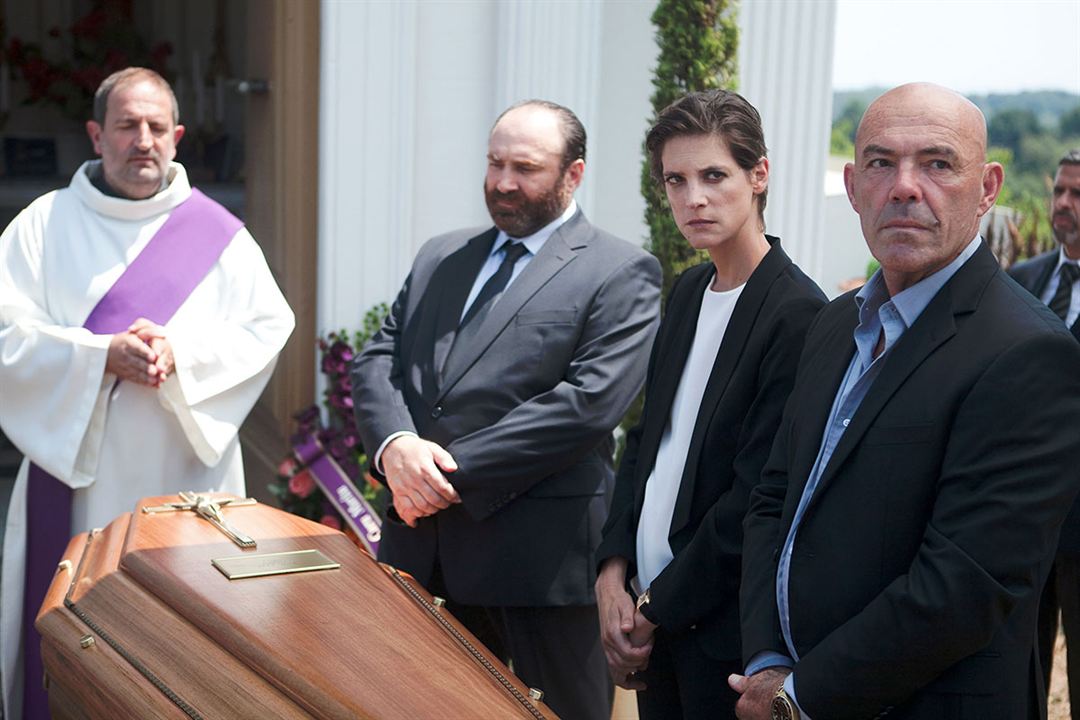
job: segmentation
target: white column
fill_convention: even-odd
[[[601,62],[601,36],[604,5],[598,2],[552,2],[548,0],[518,0],[498,4],[495,36],[492,43],[492,65],[497,69],[491,108],[493,116],[515,102],[535,98],[553,101],[570,108],[585,126],[587,135],[596,128]],[[576,197],[586,214],[591,214],[595,184],[588,180],[593,171],[587,158],[586,178]],[[587,154],[595,148],[595,137],[588,137]]]
[[[488,130],[498,113],[514,102],[531,98],[549,99],[571,108],[581,119],[589,135],[586,179],[577,199],[592,221],[634,242],[643,240],[642,204],[638,186],[642,139],[649,112],[650,77],[657,56],[649,17],[654,7],[652,0],[629,0],[620,3],[481,0],[462,2],[355,2],[348,0],[322,0],[319,172],[319,259],[317,324],[320,331],[357,327],[365,311],[376,302],[393,300],[421,243],[433,235],[457,228],[489,224],[482,191]]]
[[[319,206],[318,332],[359,327],[364,312],[375,302],[392,300],[414,255],[411,240],[414,215],[416,74],[418,10],[416,2],[373,3],[324,0],[321,18],[321,66],[319,168],[320,191]]]
[[[740,91],[761,113],[772,167],[766,215],[768,232],[781,236],[786,251],[805,272],[818,281],[822,278],[825,205],[824,187],[831,123],[832,90],[831,86],[836,0],[795,1],[791,0],[760,0],[741,3],[739,11],[740,37],[739,51]]]
[[[652,111],[650,97],[653,90],[652,79],[658,53],[651,16],[656,6],[655,0],[627,0],[604,3],[600,78],[596,115],[587,128],[591,134],[587,174],[594,189],[588,216],[597,225],[630,242],[642,244],[648,239],[648,228],[644,220],[645,203],[641,193],[640,181],[644,138]]]

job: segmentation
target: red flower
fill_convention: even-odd
[[[342,527],[340,519],[336,515],[326,514],[321,517],[319,522],[336,530],[340,531]]]
[[[302,499],[309,497],[316,488],[316,484],[309,472],[305,470],[292,476],[289,480],[288,487],[290,492]]]

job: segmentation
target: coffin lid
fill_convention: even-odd
[[[352,718],[555,718],[546,706],[528,698],[528,688],[443,609],[434,608],[427,593],[408,578],[379,564],[340,532],[264,505],[222,509],[228,520],[257,541],[258,548],[245,551],[192,512],[145,514],[140,508],[178,500],[175,496],[142,499],[134,512],[120,517],[105,529],[73,540],[68,552],[71,568],[59,572],[38,618],[47,672],[62,683],[64,674],[93,676],[101,667],[67,668],[70,663],[141,665],[203,718],[280,717]],[[340,569],[230,580],[211,565],[211,558],[316,549],[341,565]],[[99,639],[94,653],[70,650],[79,630]],[[80,695],[80,689],[65,688],[63,693]]]

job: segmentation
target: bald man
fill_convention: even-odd
[[[1046,717],[1034,641],[1039,594],[1050,568],[1061,523],[1080,486],[1080,434],[1074,430],[1080,407],[1080,376],[1057,371],[1080,361],[1080,347],[1057,318],[1004,274],[978,233],[979,219],[993,204],[1004,180],[1001,165],[985,162],[986,126],[979,110],[963,97],[938,86],[914,83],[886,92],[867,109],[856,136],[856,161],[845,168],[845,184],[870,250],[882,266],[861,289],[841,296],[824,308],[811,327],[784,418],[746,519],[742,613],[746,675],[728,679],[740,694],[737,717],[836,720],[860,718],[1013,720]]]

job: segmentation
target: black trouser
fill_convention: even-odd
[[[508,664],[526,685],[544,691],[543,702],[563,720],[610,720],[614,690],[600,639],[598,612],[595,605],[558,607],[483,607],[463,605],[447,597],[440,573],[436,571],[430,592],[447,598],[447,609],[495,655]]]
[[[1038,621],[1038,640],[1040,659],[1044,674],[1044,680],[1048,694],[1054,651],[1054,646],[1057,636],[1059,611],[1066,638],[1068,683],[1072,720],[1080,720],[1080,552],[1059,552],[1056,557],[1040,601]]]
[[[693,630],[682,633],[668,633],[658,628],[647,669],[637,675],[647,686],[646,690],[636,693],[640,720],[687,720],[694,719],[725,720],[735,717],[734,707],[739,695],[728,686],[728,676],[732,673],[743,673],[743,668],[739,660],[722,661],[714,659],[703,652]]]

